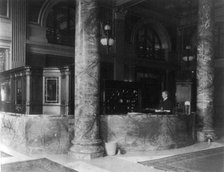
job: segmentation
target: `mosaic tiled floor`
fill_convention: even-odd
[[[19,162],[10,163],[2,165],[1,168],[2,172],[38,172],[77,172],[77,171],[66,167],[61,165],[46,158],[40,158],[42,159],[31,160]]]
[[[178,155],[173,156],[165,158],[161,158],[161,159],[139,162],[139,163],[144,165],[147,166],[153,167],[157,169],[168,171],[179,172],[224,172],[224,147],[220,147],[222,148],[217,148],[206,150],[195,152]]]

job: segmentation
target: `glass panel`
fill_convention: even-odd
[[[22,78],[20,77],[16,79],[16,104],[22,104]]]
[[[1,101],[8,102],[12,101],[11,100],[11,91],[10,82],[8,81],[1,84]]]
[[[58,81],[58,77],[48,77],[46,78],[45,79],[45,103],[58,103],[59,101],[58,94],[59,96]]]

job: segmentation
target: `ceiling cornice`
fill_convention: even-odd
[[[69,46],[59,45],[51,44],[47,43],[43,44],[35,42],[29,41],[27,41],[27,49],[30,53],[31,52],[39,54],[47,54],[60,56],[65,57],[74,57],[74,48]]]
[[[138,4],[143,2],[144,1],[146,0],[115,0],[115,6],[126,9],[134,6]]]

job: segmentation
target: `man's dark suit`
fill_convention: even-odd
[[[160,103],[160,109],[167,110],[173,110],[173,106],[172,102],[169,98],[164,101],[162,100]]]

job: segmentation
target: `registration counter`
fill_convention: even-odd
[[[102,139],[106,142],[115,141],[118,143],[118,147],[123,151],[144,151],[164,149],[168,149],[181,147],[193,144],[194,140],[194,133],[193,135],[194,127],[194,115],[172,114],[168,114],[162,113],[158,114],[154,113],[135,113],[131,112],[133,113],[115,115],[117,114],[107,115],[101,115],[101,125],[100,131]]]

